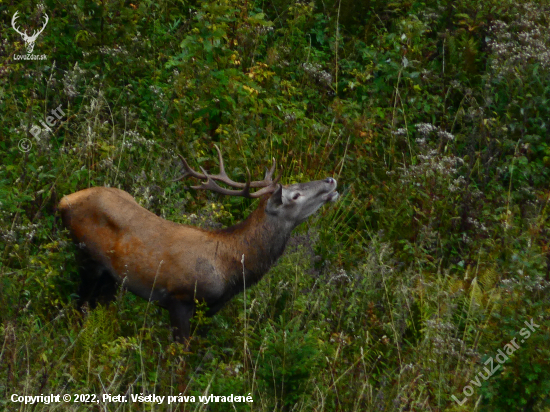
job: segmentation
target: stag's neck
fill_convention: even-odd
[[[216,235],[222,238],[227,247],[228,271],[229,281],[233,284],[242,286],[243,280],[243,272],[242,255],[244,255],[244,270],[246,287],[250,286],[259,281],[282,254],[293,229],[292,225],[266,213],[265,208],[267,200],[262,199],[258,208],[243,221],[232,227],[216,231]]]

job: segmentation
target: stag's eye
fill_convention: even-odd
[[[295,193],[292,198],[294,199],[292,200],[295,200],[299,198],[301,196],[300,193]]]

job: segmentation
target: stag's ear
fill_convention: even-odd
[[[276,213],[276,211],[283,203],[283,194],[282,196],[283,186],[279,183],[277,189],[273,192],[273,193],[268,200],[267,204],[266,209],[267,212]]]

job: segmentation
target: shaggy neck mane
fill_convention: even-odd
[[[213,232],[226,246],[231,268],[230,275],[235,284],[242,284],[242,273],[243,267],[241,261],[244,253],[244,263],[246,287],[250,286],[258,282],[262,277],[282,254],[291,233],[292,226],[287,227],[277,224],[276,217],[268,215],[265,211],[269,197],[265,197],[260,200],[258,208],[251,213],[245,220],[231,227]]]

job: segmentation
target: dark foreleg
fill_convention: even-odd
[[[173,299],[167,306],[170,316],[171,325],[175,341],[183,344],[187,349],[189,345],[190,329],[190,320],[194,312],[194,304]]]

